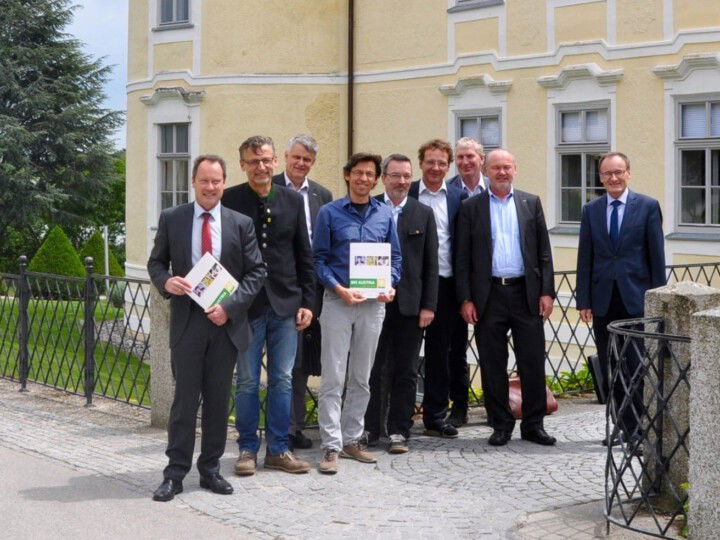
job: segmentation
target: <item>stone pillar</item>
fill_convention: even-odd
[[[690,495],[689,516],[690,538],[701,540],[715,540],[720,530],[720,432],[717,427],[720,416],[720,300],[714,309],[695,313],[692,318],[691,333],[691,357],[692,367],[690,379],[692,390],[690,401],[690,460],[689,473]]]
[[[151,426],[166,428],[169,420],[170,410],[174,396],[174,378],[171,371],[169,340],[170,318],[170,302],[161,296],[155,287],[151,286],[149,311],[151,322],[150,342],[149,346],[151,375],[150,376],[151,418]]]
[[[692,282],[680,282],[648,291],[645,297],[645,317],[660,317],[664,319],[664,327],[661,333],[689,337],[693,324],[693,314],[720,304],[720,290]],[[662,428],[662,445],[659,451],[664,458],[669,458],[682,433],[688,429],[689,421],[690,384],[681,382],[674,391],[666,406],[670,413],[664,416],[662,426],[656,425],[655,430],[648,429],[648,442],[650,446],[657,447],[657,429]],[[680,370],[685,369],[690,361],[690,343],[673,341],[669,345],[675,356],[675,360],[668,354],[664,355],[663,371],[663,383],[664,395],[667,396],[680,377]],[[688,480],[688,455],[681,450],[672,455],[667,474],[672,485],[676,487]],[[660,384],[654,371],[650,370],[645,383],[645,402],[651,417],[656,413],[656,397],[651,381]],[[665,481],[661,486],[657,505],[659,509],[674,507],[674,499],[670,493],[671,487]],[[650,477],[642,479],[645,483],[655,476],[654,471],[655,461],[648,446],[645,450],[645,458]],[[651,357],[656,358],[659,341],[655,339],[646,339],[646,349]],[[671,413],[674,423],[670,421]]]

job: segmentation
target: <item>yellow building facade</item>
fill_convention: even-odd
[[[230,185],[242,182],[237,147],[250,134],[272,135],[280,157],[289,138],[298,133],[309,133],[319,141],[320,150],[311,176],[340,196],[345,189],[340,170],[350,150],[408,154],[417,173],[417,147],[428,139],[439,137],[453,142],[465,134],[479,138],[487,148],[502,146],[515,153],[519,170],[515,186],[542,196],[558,270],[574,270],[581,204],[598,194],[597,155],[610,150],[621,150],[631,158],[631,188],[659,199],[663,210],[668,264],[720,260],[720,10],[713,0],[129,0],[129,21],[127,143],[127,274],[145,278],[145,266],[161,208],[192,199],[188,164],[201,153],[218,153],[228,160]]]

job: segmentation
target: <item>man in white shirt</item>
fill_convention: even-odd
[[[435,138],[422,145],[418,153],[422,178],[411,185],[409,195],[432,209],[436,225],[438,241],[438,300],[434,319],[425,332],[425,368],[423,410],[423,420],[427,435],[448,438],[457,438],[458,430],[446,421],[450,385],[449,352],[455,330],[459,325],[459,305],[456,299],[453,271],[453,236],[456,218],[462,201],[467,196],[460,190],[443,181],[453,160],[453,150],[448,142]]]
[[[272,178],[274,183],[293,189],[302,195],[304,201],[306,221],[309,238],[312,243],[312,228],[321,206],[333,200],[332,192],[307,177],[315,163],[319,147],[317,141],[309,135],[300,134],[291,138],[285,152],[285,170]],[[305,428],[306,405],[306,393],[308,374],[319,375],[319,357],[313,360],[309,354],[303,355],[304,344],[319,338],[320,327],[319,316],[322,306],[323,286],[316,282],[316,301],[313,311],[316,315],[310,327],[300,333],[298,337],[298,345],[295,364],[292,374],[292,395],[289,432],[289,445],[291,449],[306,449],[312,447],[312,441],[301,432]]]

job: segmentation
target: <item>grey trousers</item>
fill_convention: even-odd
[[[359,439],[364,432],[364,416],[370,396],[369,379],[385,314],[385,304],[372,299],[352,306],[346,305],[335,293],[325,290],[323,310],[320,320],[323,330],[323,341],[321,354],[322,380],[319,393],[319,410],[318,417],[322,448],[340,450],[346,445]],[[346,384],[344,404],[341,397]]]

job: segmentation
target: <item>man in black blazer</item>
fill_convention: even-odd
[[[330,191],[308,177],[317,157],[318,143],[310,135],[300,134],[295,136],[289,141],[285,154],[285,171],[272,177],[275,184],[295,190],[303,196],[309,239],[312,243],[312,231],[320,206],[332,201],[333,197]],[[289,431],[289,445],[291,450],[295,448],[306,449],[312,447],[312,441],[301,432],[305,428],[307,382],[311,367],[310,359],[303,359],[303,341],[318,337],[311,334],[320,332],[319,319],[322,304],[323,286],[316,281],[315,303],[313,307],[314,319],[312,325],[299,334],[295,364],[292,373],[292,394]],[[319,366],[319,357],[315,363]]]
[[[221,157],[205,154],[195,160],[192,173],[195,202],[166,209],[161,214],[154,245],[147,264],[148,272],[153,283],[163,296],[171,300],[170,346],[172,371],[175,379],[175,394],[169,418],[167,455],[170,461],[164,472],[164,481],[154,493],[153,500],[168,501],[183,490],[182,481],[191,468],[195,438],[197,411],[201,398],[203,402],[201,452],[197,462],[201,486],[221,494],[232,494],[232,486],[220,476],[219,458],[223,455],[227,434],[228,401],[236,355],[247,348],[250,337],[246,311],[262,285],[265,275],[265,267],[258,249],[252,222],[249,218],[220,205],[226,178],[226,166]],[[228,298],[205,311],[187,295],[193,288],[184,277],[206,251],[212,253],[240,284],[238,290]]]
[[[584,205],[581,222],[577,266],[576,305],[582,320],[587,323],[592,321],[597,349],[602,365],[607,365],[609,334],[607,325],[616,320],[642,317],[644,313],[644,297],[646,290],[666,285],[664,244],[661,211],[658,201],[644,195],[629,191],[628,184],[631,176],[629,160],[625,154],[613,152],[602,156],[599,163],[600,177],[607,194]],[[643,392],[640,386],[631,397],[631,405],[627,406],[618,427],[627,441],[640,437],[640,422],[643,412]],[[642,361],[629,347],[623,367],[627,385]],[[626,392],[620,380],[613,390],[618,407],[623,402]]]
[[[426,328],[424,353],[425,365],[423,408],[423,419],[426,435],[455,439],[458,435],[457,428],[446,421],[450,383],[449,352],[458,328],[459,305],[454,294],[456,281],[453,274],[454,232],[456,219],[461,201],[467,197],[462,191],[446,184],[444,180],[453,159],[453,152],[449,143],[438,138],[423,144],[417,152],[423,177],[410,186],[409,196],[428,206],[433,210],[438,240],[438,302],[433,322]]]
[[[418,367],[417,362],[424,329],[432,322],[437,304],[438,281],[437,234],[433,212],[430,208],[407,196],[412,178],[412,168],[410,158],[400,154],[390,154],[382,164],[382,179],[386,192],[376,198],[391,206],[396,224],[402,255],[402,276],[397,286],[395,299],[386,306],[386,313],[370,378],[371,396],[365,416],[365,426],[371,440],[377,438],[383,430],[383,400],[389,393],[389,406],[386,426],[390,441],[389,453],[404,453],[408,451],[407,441],[413,422]]]
[[[303,199],[297,192],[272,183],[272,171],[277,162],[272,138],[254,135],[240,145],[240,164],[249,182],[228,189],[223,197],[223,204],[248,216],[254,221],[259,246],[268,270],[266,281],[247,313],[254,334],[247,352],[238,355],[235,403],[239,450],[234,472],[241,476],[254,475],[260,443],[258,432],[260,412],[259,386],[263,348],[267,350],[266,451],[264,467],[292,473],[309,472],[310,464],[295,457],[287,446],[293,369],[297,345],[298,332],[310,325],[315,293],[313,260],[307,230]]]
[[[521,438],[543,445],[552,445],[557,441],[543,430],[543,419],[546,413],[544,321],[552,312],[555,293],[551,247],[540,199],[534,195],[513,189],[512,183],[517,171],[513,154],[498,148],[487,155],[485,169],[491,186],[486,192],[463,203],[457,225],[456,277],[458,298],[462,303],[462,316],[468,323],[476,325],[476,340],[480,361],[488,378],[485,405],[494,431],[488,443],[495,446],[505,445],[510,439],[515,422],[508,403],[508,355],[507,332],[512,331],[517,367],[522,386],[522,411]]]

